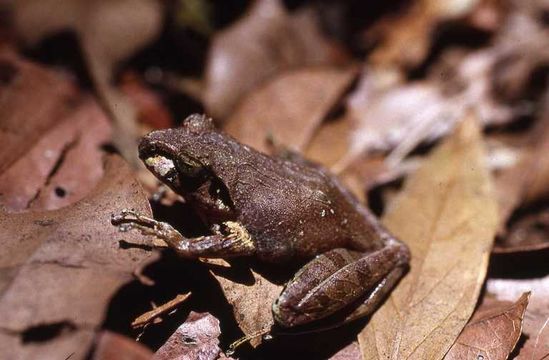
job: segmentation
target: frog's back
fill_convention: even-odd
[[[240,164],[234,187],[235,193],[231,195],[239,212],[239,220],[254,238],[259,257],[265,260],[275,262],[295,257],[306,258],[337,247],[353,247],[353,244],[362,243],[369,227],[363,215],[356,208],[360,205],[342,189],[337,180],[320,169],[287,160],[262,156],[262,161],[244,162]],[[379,245],[371,243],[372,248]]]

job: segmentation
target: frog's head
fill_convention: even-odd
[[[183,121],[182,127],[178,128],[153,131],[141,139],[139,146],[139,156],[147,168],[161,181],[179,193],[191,191],[202,183],[206,181],[211,174],[209,163],[209,151],[199,139],[204,133],[215,131],[212,120],[203,115],[193,114]]]
[[[208,208],[214,211],[226,213],[232,209],[233,205],[225,180],[232,171],[231,161],[234,151],[241,146],[226,135],[216,130],[211,119],[203,115],[194,114],[185,119],[180,128],[169,129],[154,131],[143,137],[139,145],[139,156],[146,166],[158,179],[183,196],[192,196],[195,204],[210,204]],[[212,208],[211,204],[215,204],[216,210]]]

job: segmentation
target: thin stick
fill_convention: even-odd
[[[133,321],[131,325],[133,328],[137,328],[142,327],[152,322],[156,318],[163,314],[167,313],[171,311],[177,307],[189,297],[191,294],[189,291],[189,293],[177,295],[175,298],[141,315]]]

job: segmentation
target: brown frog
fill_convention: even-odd
[[[187,258],[211,257],[222,258],[254,256],[264,262],[280,264],[290,261],[309,260],[286,285],[271,307],[276,324],[287,329],[324,319],[350,306],[354,307],[345,320],[349,320],[372,313],[406,270],[410,256],[407,246],[391,235],[367,209],[361,204],[327,171],[295,155],[290,158],[268,156],[258,152],[215,129],[211,119],[197,114],[188,117],[180,128],[155,131],[142,138],[139,147],[139,155],[146,166],[160,180],[182,196],[211,228],[211,233],[195,238],[186,238],[167,223],[159,222],[127,210],[113,217],[113,223],[125,231],[133,228],[162,239],[181,256]]]

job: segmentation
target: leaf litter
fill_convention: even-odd
[[[136,194],[132,174],[118,159],[116,171],[101,168],[101,145],[110,138],[122,148],[126,158],[132,160],[139,120],[149,127],[163,127],[177,117],[202,107],[237,137],[266,151],[284,147],[304,152],[306,156],[332,169],[361,200],[386,209],[385,223],[413,247],[412,269],[357,339],[353,334],[342,344],[339,335],[322,341],[334,347],[321,358],[389,358],[396,356],[464,357],[464,353],[500,358],[541,359],[548,355],[547,263],[536,259],[537,275],[520,275],[523,267],[511,268],[511,278],[488,277],[486,292],[480,293],[495,231],[499,237],[494,252],[542,258],[546,247],[547,178],[545,129],[547,46],[546,1],[455,0],[443,4],[430,0],[418,0],[383,11],[370,6],[371,19],[357,25],[341,14],[361,14],[361,5],[343,1],[332,8],[341,13],[322,12],[315,3],[294,9],[274,0],[256,1],[247,12],[213,5],[202,36],[208,38],[209,55],[194,75],[195,92],[175,94],[182,103],[176,115],[157,97],[182,90],[161,88],[162,84],[135,83],[125,75],[148,70],[174,72],[151,54],[160,49],[163,57],[198,40],[192,30],[160,25],[170,23],[173,2],[140,1],[40,2],[31,0],[15,4],[15,37],[2,36],[10,31],[8,22],[2,23],[0,41],[0,137],[4,146],[0,152],[0,201],[5,211],[32,211],[5,215],[2,220],[12,237],[1,237],[8,252],[2,257],[1,298],[6,318],[0,337],[14,355],[84,358],[95,345],[97,358],[127,354],[149,359],[153,354],[128,339],[101,329],[113,325],[102,322],[112,297],[136,275],[152,284],[137,264],[152,261],[151,240],[128,234],[129,249],[116,248],[120,235],[107,223],[93,223],[98,213],[119,211],[124,199],[150,215],[143,193]],[[272,324],[271,305],[284,282],[252,267],[235,277],[236,268],[224,266],[211,270],[231,307],[222,311],[205,301],[182,328],[193,334],[194,344],[181,342],[180,332],[150,321],[141,340],[154,350],[174,345],[173,350],[223,359],[221,350],[240,335],[228,326],[230,316],[246,336],[261,333]],[[76,32],[87,71],[91,74],[94,93],[79,92],[86,80],[73,81],[71,71],[46,69],[17,53],[21,43],[33,49],[64,29]],[[449,132],[471,111],[477,115],[488,143],[508,137],[487,155],[498,195],[487,196],[487,170],[473,126],[462,124],[457,134],[471,131],[463,142]],[[242,351],[243,358],[311,355],[325,343],[308,346],[299,336],[287,341],[294,346],[278,349],[280,342],[260,344],[261,336],[251,340],[255,350]],[[152,202],[157,213],[174,219],[183,200],[171,195]],[[416,248],[408,238],[429,233],[453,239],[445,243]],[[380,320],[394,304],[402,305],[402,324]],[[445,161],[432,165],[442,149],[459,149]],[[454,214],[429,210],[436,203],[448,203]],[[97,192],[106,182],[112,191],[108,201]],[[152,193],[158,188],[154,180],[138,176]],[[87,218],[74,209],[89,206],[95,217]],[[130,57],[152,41],[154,47],[134,58]],[[468,217],[487,226],[462,226]],[[398,300],[410,293],[412,310]],[[106,117],[117,118],[113,137]],[[186,272],[177,282],[187,283],[195,274]],[[415,183],[422,196],[409,198]],[[357,68],[362,68],[358,85],[354,84]],[[193,228],[192,219],[183,219],[184,227]],[[532,291],[528,307],[522,293]],[[158,289],[158,299],[170,299],[162,290]],[[81,277],[93,273],[93,281],[81,281]],[[190,289],[201,300],[201,287]],[[201,301],[185,300],[193,308]],[[134,337],[138,334],[124,330],[125,336]],[[197,103],[189,107],[188,95]],[[12,219],[24,219],[25,227]],[[90,244],[96,237],[107,240]],[[404,178],[404,191],[397,187]]]

